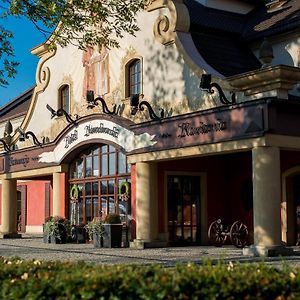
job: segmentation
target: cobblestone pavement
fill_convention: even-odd
[[[30,260],[36,259],[41,260],[82,261],[99,264],[150,264],[155,263],[162,264],[166,266],[172,266],[178,263],[189,263],[187,262],[201,263],[206,259],[210,259],[214,262],[220,259],[227,261],[240,262],[258,262],[262,260],[261,258],[246,256],[242,255],[242,250],[231,246],[224,246],[220,248],[209,246],[179,247],[174,247],[150,249],[144,249],[140,250],[127,248],[116,248],[112,249],[102,248],[94,248],[93,244],[45,244],[40,236],[27,236],[20,239],[0,239],[0,256],[7,257],[17,256],[23,259]],[[293,266],[300,266],[300,248],[295,248],[295,255],[283,258],[278,257],[268,258],[264,258],[265,262],[275,265],[282,265],[283,260]]]

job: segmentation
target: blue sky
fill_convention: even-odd
[[[12,42],[15,52],[15,60],[19,62],[18,71],[14,79],[9,79],[9,85],[6,87],[0,87],[0,106],[2,106],[6,103],[15,98],[31,87],[35,85],[35,72],[38,61],[38,58],[30,53],[30,50],[36,46],[42,43],[46,40],[45,36],[40,33],[31,22],[24,18],[11,18],[8,20],[1,20],[1,24],[7,29],[11,30],[14,34],[14,39],[13,37]]]

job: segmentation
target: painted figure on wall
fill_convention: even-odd
[[[97,96],[103,96],[109,92],[109,72],[108,55],[108,51],[105,47],[101,47],[101,51],[97,48],[90,48],[86,49],[83,53],[83,57],[82,61],[85,68],[84,82],[83,87],[83,97],[85,97],[87,90],[93,90],[96,97]]]

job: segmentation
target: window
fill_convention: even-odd
[[[128,71],[128,94],[127,96],[129,97],[136,94],[141,94],[141,60],[137,59],[133,61],[128,65],[127,73]]]
[[[119,196],[119,186],[125,181],[130,182],[130,166],[127,161],[126,155],[116,148],[110,145],[103,144],[99,144],[79,154],[75,160],[70,164],[70,177],[69,181],[70,189],[75,183],[79,191],[79,223],[86,223],[96,217],[104,217],[109,213],[116,213],[120,214],[122,221],[127,224],[130,221],[131,215],[130,201],[123,201]],[[70,216],[71,214],[71,205],[70,207]]]
[[[59,95],[59,107],[57,108],[61,108],[63,109],[68,113],[70,113],[70,92],[69,85],[64,85],[60,88]]]

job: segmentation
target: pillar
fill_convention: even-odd
[[[157,167],[155,163],[146,163],[142,162],[140,163],[136,163],[136,239],[131,247],[143,248],[148,247],[155,247],[160,246],[160,242],[157,240],[158,232],[158,221],[157,188]]]
[[[252,250],[254,255],[260,255],[271,256],[279,254],[285,254],[281,251],[285,251],[281,245],[281,184],[280,155],[280,151],[278,147],[257,147],[252,150],[253,194],[253,204],[254,226],[254,244],[250,247]]]
[[[60,216],[61,214],[61,187],[62,189],[61,182],[61,173],[56,172],[54,173],[53,174],[53,206],[52,215],[55,216]]]
[[[22,236],[17,233],[17,183],[16,179],[2,179],[2,222],[1,231],[0,237],[5,238],[17,238]]]

